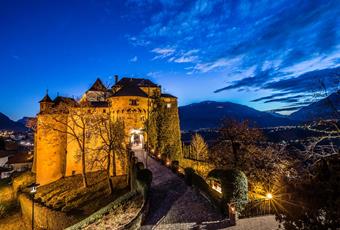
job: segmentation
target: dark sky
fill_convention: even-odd
[[[272,1],[237,1],[227,0],[176,1],[164,0],[94,1],[80,0],[54,1],[2,0],[0,4],[0,111],[14,119],[35,115],[38,111],[38,102],[44,95],[47,88],[52,98],[58,94],[68,96],[80,96],[99,76],[105,83],[113,83],[113,75],[148,78],[163,86],[164,91],[178,96],[181,105],[207,100],[230,101],[247,105],[260,110],[267,110],[289,108],[311,102],[322,81],[330,91],[339,86],[335,76],[340,73],[340,6],[339,1],[316,1],[312,0]]]

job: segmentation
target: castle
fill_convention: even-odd
[[[172,119],[170,132],[175,138],[165,146],[171,147],[174,142],[180,143],[180,133],[178,111],[177,98],[169,94],[163,94],[160,86],[147,79],[129,78],[123,78],[118,81],[118,76],[115,76],[115,84],[110,88],[105,87],[101,80],[97,79],[93,85],[84,93],[80,100],[76,100],[72,98],[57,96],[53,101],[47,94],[40,102],[40,111],[37,116],[37,127],[35,139],[35,153],[33,170],[36,174],[36,181],[41,185],[48,184],[61,178],[77,174],[81,174],[82,170],[79,154],[80,149],[76,141],[69,132],[70,128],[77,126],[75,120],[71,116],[69,111],[74,111],[78,112],[87,111],[90,113],[86,116],[94,116],[96,121],[100,117],[105,117],[114,121],[120,120],[124,122],[125,140],[125,144],[139,145],[142,146],[146,143],[148,138],[146,128],[146,122],[151,114],[156,110],[161,108],[156,106],[156,100],[169,115],[165,116]],[[127,174],[127,167],[125,159],[115,159],[116,171],[113,175],[121,176]],[[95,132],[86,135],[87,140],[85,144],[94,147],[102,145],[97,133]],[[87,150],[85,162],[99,154],[98,151],[91,151]],[[91,166],[86,165],[86,172],[101,170],[99,166]],[[63,111],[63,107],[68,109]]]

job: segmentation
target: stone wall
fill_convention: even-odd
[[[41,205],[37,203],[34,203],[34,220],[36,228],[39,229],[60,230],[65,228],[79,221],[79,217],[74,216],[63,212],[57,211],[52,210]],[[32,201],[27,194],[22,193],[18,197],[20,203],[23,221],[27,227],[31,228],[32,218]]]

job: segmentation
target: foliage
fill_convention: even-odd
[[[151,148],[156,149],[156,153],[157,152],[161,154],[166,154],[169,158],[174,160],[179,158],[181,151],[180,129],[179,124],[178,112],[176,106],[171,106],[169,109],[159,96],[152,99],[154,100],[154,105],[149,118],[145,123],[146,128],[148,135],[148,140]]]
[[[152,186],[151,185],[152,180],[153,176],[151,171],[148,169],[143,169],[137,172],[137,180],[138,180],[145,183],[147,186],[148,187]]]
[[[17,206],[17,202],[15,201],[9,201],[5,202],[0,202],[0,218],[4,217],[5,216],[10,212],[16,208]]]
[[[279,209],[277,217],[287,230],[296,229],[337,229],[340,225],[340,160],[339,154],[334,156],[322,159],[315,164],[312,169],[299,177],[288,180],[288,178],[283,185],[288,193],[288,195],[283,197],[282,200],[283,209]]]
[[[172,161],[171,164],[171,169],[175,172],[177,172],[179,168],[179,162],[177,161]]]
[[[15,193],[24,189],[29,185],[35,182],[36,181],[35,176],[35,174],[31,172],[27,171],[27,172],[22,173],[17,176],[13,179],[13,183],[12,186]]]
[[[144,169],[144,164],[141,162],[137,162],[136,165],[136,167],[138,171]]]
[[[194,173],[195,173],[194,169],[190,168],[186,168],[184,169],[185,177],[185,181],[187,185],[191,186],[192,184],[192,178]]]
[[[248,183],[246,175],[242,172],[238,170],[222,170],[214,169],[216,170],[213,170],[208,174],[208,178],[212,178],[216,179],[221,183],[222,193],[224,203],[236,203],[236,208],[237,206],[238,211],[241,211],[244,207],[248,200]]]
[[[219,137],[217,143],[212,148],[210,158],[210,162],[215,165],[215,168],[226,169],[235,169],[240,170],[245,173],[249,181],[250,190],[253,191],[257,185],[266,186],[280,179],[281,176],[287,173],[287,168],[289,168],[291,161],[284,153],[284,149],[279,146],[262,145],[261,143],[264,139],[264,136],[260,130],[256,128],[250,128],[248,121],[239,122],[232,120],[225,120],[222,125],[219,131]]]
[[[190,146],[190,157],[191,159],[195,159],[201,161],[206,161],[208,158],[208,147],[202,136],[199,134],[197,133],[193,135],[192,138]]]

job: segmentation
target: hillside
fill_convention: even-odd
[[[13,121],[8,117],[2,113],[0,111],[0,130],[20,131],[26,131],[27,129],[24,125],[18,122]]]
[[[246,106],[230,102],[226,102],[204,101],[205,102],[196,103],[185,106],[179,107],[179,112],[181,128],[183,130],[194,130],[204,128],[215,128],[219,126],[222,119],[225,118],[230,118],[241,121],[248,119],[256,125],[260,127],[267,127],[293,124],[294,122],[287,118],[280,117],[271,115],[271,114],[266,112],[262,112]]]
[[[309,121],[321,119],[340,119],[340,91],[337,91],[325,98],[306,106],[295,112],[290,115],[289,118],[293,120],[304,121]]]

